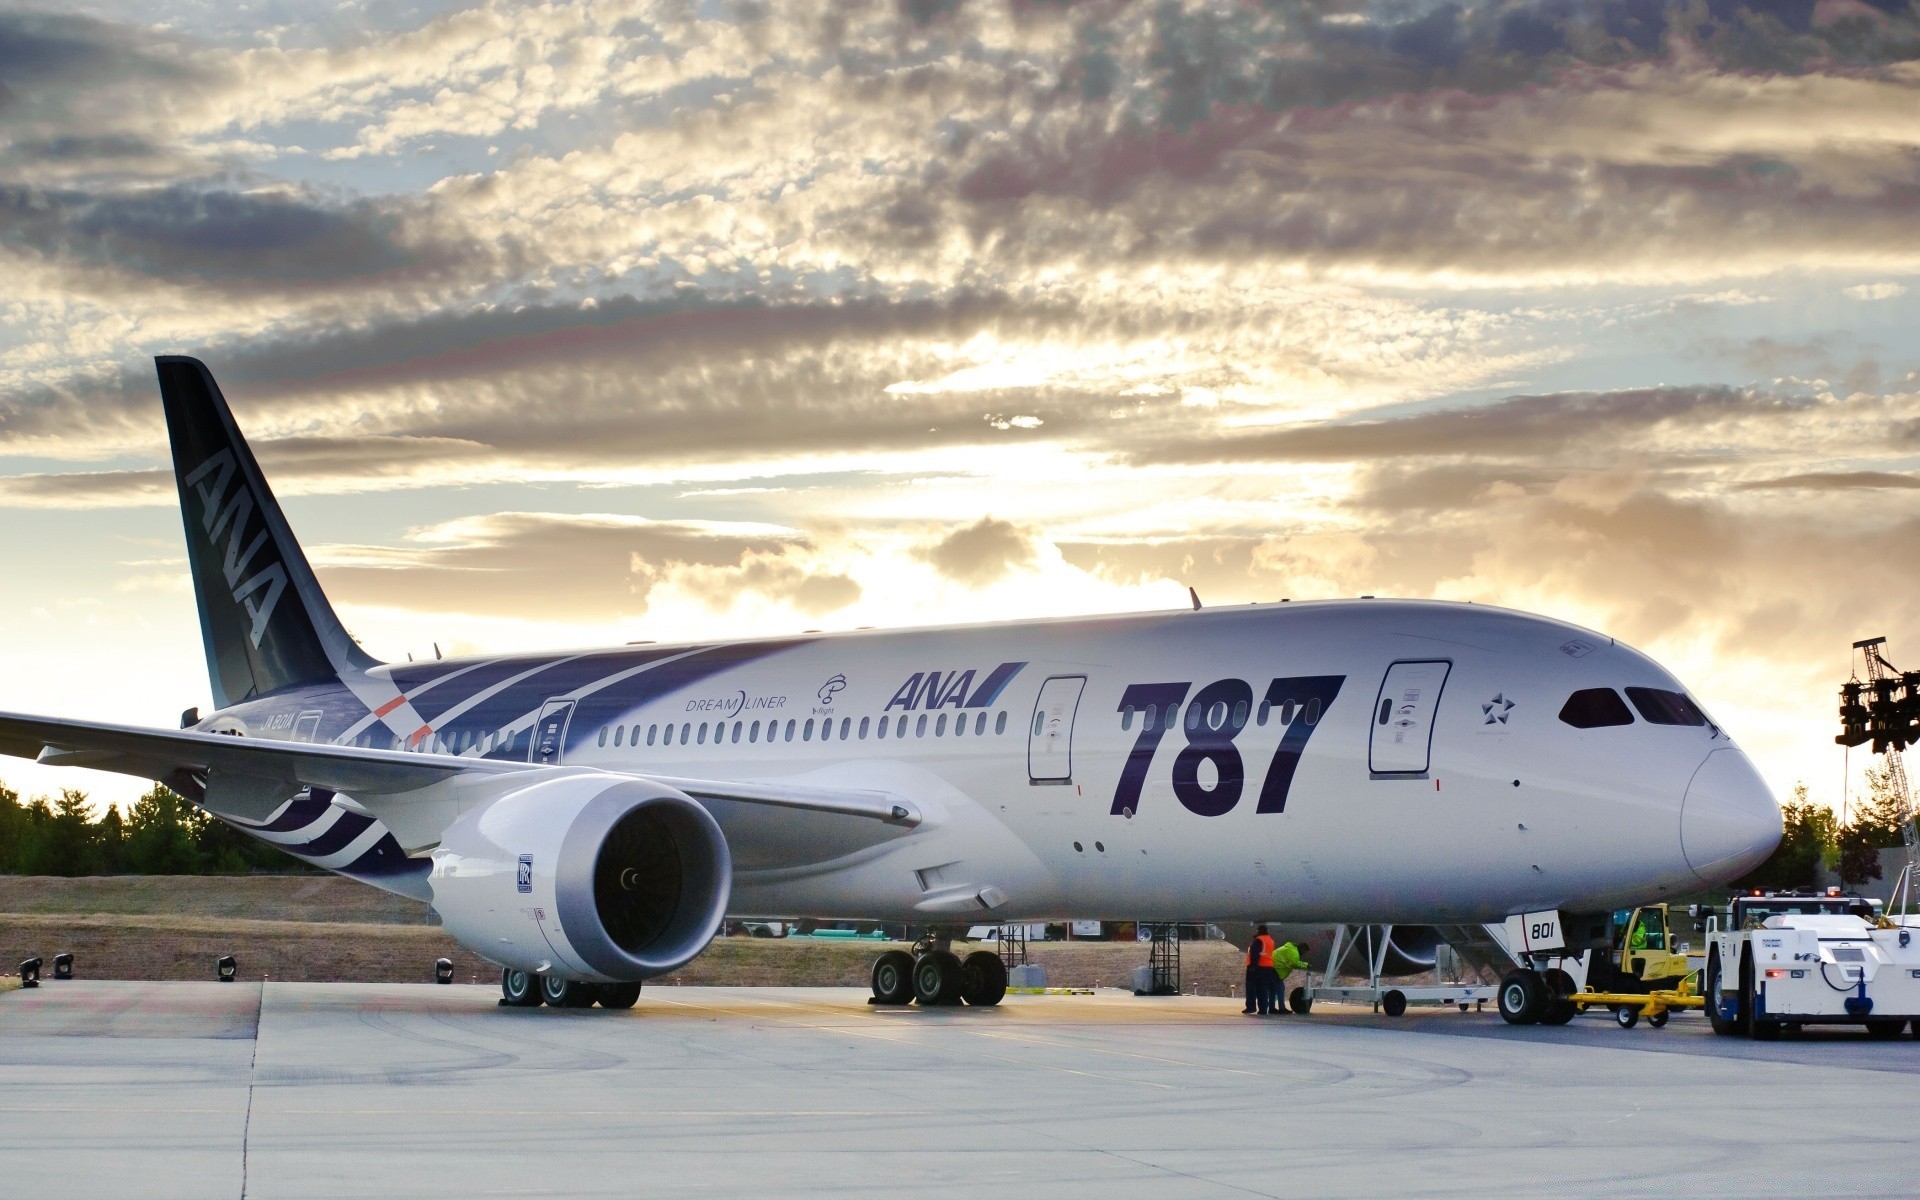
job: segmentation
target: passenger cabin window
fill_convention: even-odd
[[[1634,707],[1646,721],[1653,724],[1679,726],[1704,726],[1708,722],[1703,712],[1684,693],[1645,687],[1629,687],[1624,690]]]
[[[1634,721],[1633,715],[1617,692],[1610,688],[1593,688],[1574,691],[1558,714],[1562,722],[1581,729],[1629,725]]]

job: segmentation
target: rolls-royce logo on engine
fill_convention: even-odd
[[[533,856],[529,854],[519,855],[517,874],[517,892],[530,894],[533,889]]]

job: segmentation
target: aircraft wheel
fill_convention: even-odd
[[[569,1007],[573,1008],[582,1007],[581,998],[588,995],[588,986],[551,974],[540,976],[540,998],[547,1006],[557,1008]],[[589,996],[585,1003],[591,1006],[592,1000]]]
[[[621,1010],[633,1009],[642,993],[642,984],[638,982],[603,984],[599,998],[599,1003],[604,1009]]]
[[[1615,1005],[1613,1011],[1614,1019],[1621,1029],[1630,1029],[1636,1026],[1640,1018],[1640,1010],[1636,1007],[1629,1005]]]
[[[914,998],[922,1007],[949,1005],[959,1003],[963,982],[963,973],[959,958],[949,951],[928,951],[915,960],[912,975]]]
[[[1390,989],[1381,998],[1381,1007],[1386,1016],[1397,1018],[1403,1016],[1407,1007],[1407,999],[1404,993],[1397,989]]]
[[[1717,947],[1710,952],[1705,975],[1704,995],[1706,1012],[1710,1026],[1716,1035],[1731,1036],[1740,1032],[1739,999],[1736,999],[1736,1014],[1730,1018],[1723,1015],[1722,969]]]
[[[1312,1007],[1312,999],[1304,987],[1296,987],[1291,992],[1288,998],[1288,1006],[1296,1015],[1309,1015]]]
[[[1545,983],[1536,971],[1517,969],[1503,977],[1498,993],[1498,1005],[1501,1017],[1511,1025],[1529,1025],[1539,1022],[1548,999]]]
[[[962,963],[963,984],[960,998],[968,1005],[986,1007],[997,1005],[1005,997],[1007,986],[1007,967],[998,954],[988,951],[976,951],[969,954]]]
[[[913,957],[904,950],[888,950],[877,957],[872,968],[870,980],[874,1001],[882,1005],[906,1005],[914,999]]]
[[[1865,1024],[1868,1036],[1878,1039],[1888,1039],[1898,1037],[1906,1026],[1904,1020],[1896,1019],[1880,1019],[1876,1020],[1868,1020]]]
[[[503,1004],[513,1007],[534,1007],[541,1003],[540,989],[535,982],[536,977],[523,970],[505,968],[502,972],[502,988]]]
[[[1540,1016],[1540,1023],[1552,1026],[1566,1025],[1577,1015],[1578,1009],[1572,998],[1577,989],[1571,976],[1561,968],[1550,968],[1540,975],[1547,991],[1547,1002]]]

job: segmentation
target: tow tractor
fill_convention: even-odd
[[[1705,992],[1709,1020],[1715,1033],[1769,1040],[1807,1024],[1858,1024],[1874,1037],[1895,1037],[1920,1016],[1920,946],[1914,937],[1920,918],[1888,919],[1877,902],[1832,890],[1825,894],[1761,893],[1733,898],[1724,928],[1718,914],[1709,918]],[[1895,890],[1898,897],[1912,886],[1914,872],[1907,870]]]
[[[1643,1016],[1652,1028],[1664,1027],[1672,1010],[1703,1008],[1704,1000],[1694,986],[1702,962],[1686,953],[1687,947],[1675,943],[1668,921],[1669,905],[1655,904],[1617,913],[1613,925],[1613,936],[1605,959],[1597,951],[1590,956],[1586,986],[1570,998],[1577,1014],[1596,1006],[1609,1007],[1621,1028],[1632,1028]]]
[[[1590,925],[1584,938],[1589,948],[1582,958],[1567,953],[1564,944],[1558,947],[1558,964],[1539,969],[1539,959],[1555,960],[1534,950],[1535,968],[1512,971],[1502,980],[1499,1009],[1510,1024],[1564,1024],[1592,1007],[1608,1007],[1621,1027],[1632,1028],[1644,1016],[1655,1029],[1664,1026],[1672,1009],[1702,1008],[1704,1001],[1691,984],[1702,964],[1673,939],[1667,904],[1654,904],[1614,913],[1604,933]],[[1583,972],[1585,981],[1577,981],[1569,968]],[[1537,914],[1524,919],[1538,925]],[[1518,934],[1509,934],[1515,944],[1520,944]]]

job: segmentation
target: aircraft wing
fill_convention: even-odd
[[[261,820],[303,786],[345,793],[379,810],[405,803],[408,792],[420,792],[457,776],[510,775],[574,769],[447,754],[407,752],[232,736],[189,730],[161,730],[96,722],[0,713],[0,753],[53,765],[81,766],[162,781],[183,777],[222,781],[224,793],[258,796],[257,803],[236,814]],[[698,798],[870,819],[909,828],[919,823],[920,815],[909,801],[886,792],[793,785],[776,781],[740,782],[618,773],[653,780]]]

